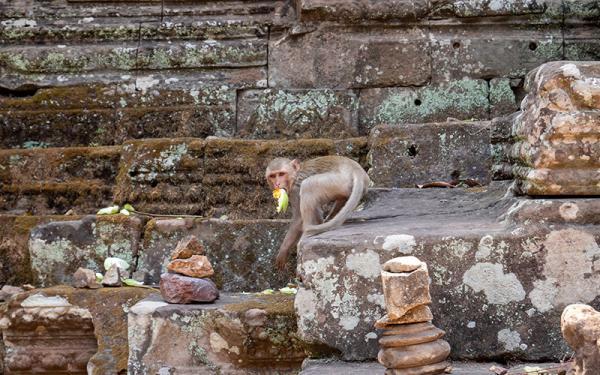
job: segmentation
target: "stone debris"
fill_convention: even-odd
[[[193,255],[186,259],[176,259],[172,261],[167,265],[167,269],[172,272],[178,273],[184,275],[197,278],[203,278],[212,276],[215,273],[210,262],[206,256],[200,255]]]
[[[112,264],[106,272],[102,281],[102,284],[105,286],[119,287],[123,285],[121,280],[124,275],[125,271],[120,268],[117,264]]]
[[[170,273],[165,273],[161,275],[160,287],[161,295],[166,302],[178,304],[187,304],[195,302],[214,302],[219,296],[219,292],[215,284],[209,279],[204,279],[196,278]]]
[[[97,281],[96,275],[95,271],[88,269],[79,267],[73,275],[73,280],[72,285],[76,288],[85,288],[96,289],[102,287],[102,284]]]
[[[450,353],[450,345],[442,338],[445,332],[431,324],[432,314],[428,306],[431,302],[431,297],[429,293],[429,276],[426,264],[413,256],[395,258],[387,262],[382,266],[381,275],[387,314],[375,323],[375,327],[384,330],[379,340],[380,349],[378,355],[378,361],[387,368],[385,375],[405,375],[440,374],[445,372],[450,365],[446,360]]]
[[[24,289],[17,287],[9,285],[4,285],[0,290],[0,301],[4,301],[9,299],[12,295],[24,292]]]
[[[204,247],[197,238],[196,236],[192,235],[186,237],[179,241],[176,247],[171,256],[171,260],[182,259],[187,259],[195,255],[205,255]]]
[[[561,330],[564,338],[568,344],[575,352],[575,358],[574,375],[592,375],[597,374],[600,367],[600,313],[590,306],[582,304],[573,304],[566,307],[563,312],[561,318]]]

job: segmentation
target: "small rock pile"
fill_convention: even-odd
[[[431,321],[433,317],[428,305],[431,301],[429,290],[429,279],[427,265],[415,257],[408,256],[395,258],[385,263],[381,272],[387,314],[375,323],[375,327],[384,330],[379,340],[380,348],[378,355],[378,361],[387,368],[385,375],[431,374],[442,374],[451,366],[446,360],[450,352],[450,345],[440,338],[446,333],[432,325]]]
[[[215,273],[208,259],[204,254],[204,249],[202,245],[195,236],[188,236],[180,241],[171,255],[171,260],[167,267],[168,273],[161,274],[160,287],[161,295],[165,301],[169,303],[186,304],[197,302],[214,302],[219,296],[219,292],[213,281],[207,278]]]

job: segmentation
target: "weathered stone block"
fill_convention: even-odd
[[[229,219],[248,218],[270,218],[276,215],[271,192],[265,188],[264,169],[270,160],[277,156],[285,156],[302,160],[314,157],[335,154],[347,156],[360,161],[365,155],[366,140],[362,138],[339,140],[318,139],[291,141],[253,141],[210,138],[206,140],[196,139],[166,139],[131,142],[125,146],[114,200],[121,203],[130,202],[139,210],[157,213],[185,213],[219,217],[226,214]]]
[[[295,34],[291,31],[271,34],[269,45],[269,85],[278,88],[333,88],[338,89],[360,87],[422,85],[429,79],[431,72],[429,63],[428,48],[423,47],[429,45],[423,30],[416,28],[390,28],[356,29],[345,27],[324,27],[316,29],[309,29],[302,33]]]
[[[18,285],[29,284],[34,282],[28,244],[30,234],[30,230],[41,224],[53,221],[73,220],[79,218],[76,216],[22,216],[0,215],[0,284]]]
[[[298,248],[298,272],[302,280],[295,302],[300,335],[306,341],[339,350],[344,358],[353,360],[374,358],[377,352],[376,334],[372,325],[386,310],[380,282],[380,265],[389,259],[402,255],[413,255],[427,263],[431,277],[431,308],[437,326],[446,331],[453,358],[494,358],[507,357],[531,360],[546,358],[561,358],[568,349],[556,324],[565,305],[577,302],[589,303],[597,309],[600,298],[600,275],[595,271],[595,260],[600,254],[598,226],[549,223],[537,220],[528,225],[502,222],[497,219],[516,202],[513,197],[502,199],[506,190],[493,183],[486,193],[462,192],[457,189],[445,190],[424,190],[404,189],[381,192],[367,202],[363,211],[353,214],[357,220],[330,232],[304,239]]]
[[[336,21],[346,23],[361,23],[367,20],[387,21],[412,20],[424,18],[432,11],[432,6],[431,2],[423,0],[413,1],[415,0],[366,0],[351,2],[340,0],[301,0],[297,2],[297,11],[300,20],[304,22],[319,21]]]
[[[6,369],[7,373],[22,371],[53,374],[60,372],[100,375],[125,371],[127,367],[128,344],[127,339],[127,312],[130,307],[148,295],[150,291],[144,288],[106,288],[95,290],[74,289],[69,287],[61,286],[21,294],[13,299],[0,310],[0,329],[4,334],[7,356]]]
[[[494,32],[490,34],[488,25],[477,25],[467,26],[463,23],[460,27],[441,25],[432,27],[431,36],[432,82],[441,82],[466,77],[475,78],[504,77],[522,77],[530,70],[547,61],[558,60],[562,59],[562,36],[561,31],[558,27],[534,28],[527,31],[527,38],[522,37],[524,30],[518,27],[510,26],[494,26]]]
[[[360,99],[360,128],[362,133],[367,133],[375,126],[381,124],[401,124],[445,121],[449,118],[464,120],[477,119],[484,120],[489,118],[490,104],[490,91],[486,81],[465,79],[436,85],[431,85],[419,88],[378,88],[361,90]]]
[[[490,111],[489,115],[489,119],[493,119],[499,117],[512,114],[518,110],[518,105],[516,101],[515,94],[513,91],[511,80],[504,78],[495,78],[489,81],[489,106]]]
[[[451,1],[439,4],[431,14],[432,18],[449,17],[467,18],[484,17],[507,16],[538,15],[544,12],[548,6],[547,2],[545,3],[539,3],[534,0],[502,0],[492,3],[481,1],[470,1],[466,2],[460,1]]]
[[[218,288],[225,291],[259,291],[268,288],[284,287],[293,277],[293,269],[283,273],[273,272],[275,255],[282,240],[288,225],[284,220],[273,221],[269,220],[239,221],[188,219],[154,219],[147,224],[142,250],[135,277],[149,284],[157,284],[161,274],[165,272],[172,251],[180,239],[191,234],[195,235],[205,248],[206,256],[211,260],[215,273],[211,278],[216,282]]]
[[[129,310],[129,340],[130,350],[128,371],[132,374],[148,374],[171,369],[191,373],[225,373],[229,374],[282,373],[297,371],[306,354],[304,345],[296,334],[296,322],[293,311],[293,297],[279,294],[268,296],[255,295],[225,294],[213,304],[179,305],[169,305],[157,299],[146,299]]]
[[[489,145],[490,141],[489,122],[454,122],[450,123],[418,124],[406,124],[394,126],[379,126],[372,131],[369,141],[370,149],[368,158],[371,165],[369,175],[377,187],[412,187],[416,184],[420,184],[435,181],[449,181],[458,175],[462,179],[468,178],[475,179],[484,184],[490,181],[490,167],[491,163]]]
[[[598,33],[597,26],[577,27],[570,27],[566,26],[564,40],[565,45],[564,60],[579,61],[595,61],[600,60],[600,37],[598,37]],[[600,14],[596,16],[600,20]]]
[[[283,90],[269,89],[258,91],[259,90],[244,91],[238,97],[238,110],[237,114],[238,132],[242,137],[255,138],[340,138],[358,136],[358,99],[354,92],[350,91],[316,90]]]
[[[598,81],[600,74],[600,63],[590,62],[573,63],[565,62],[554,62],[545,64],[528,74],[526,84],[528,94],[522,103],[520,115],[515,118],[513,126],[513,134],[520,140],[513,145],[510,156],[518,163],[513,170],[519,179],[519,191],[531,195],[600,195],[600,135],[600,85]]]
[[[3,195],[0,199],[0,210],[18,213],[28,212],[34,214],[61,214],[70,210],[75,213],[88,213],[95,212],[97,208],[108,205],[112,200],[112,190],[117,173],[120,156],[120,147],[97,147],[95,148],[68,148],[21,150],[0,150],[0,191]]]
[[[131,264],[137,255],[139,238],[141,238],[142,222],[139,218],[120,215],[111,215],[107,216],[87,216],[80,220],[48,223],[37,227],[31,231],[29,246],[34,282],[43,286],[49,286],[62,283],[71,283],[73,273],[80,267],[88,268],[99,272],[103,271],[103,263],[106,257],[117,257],[125,260]]]
[[[235,131],[235,120],[236,95],[235,90],[224,86],[215,87],[191,82],[179,82],[178,78],[164,80],[154,76],[143,76],[114,85],[77,85],[39,89],[31,97],[0,97],[3,108],[0,112],[0,146],[11,148],[104,145],[121,144],[128,139],[145,138],[176,137],[232,136]]]

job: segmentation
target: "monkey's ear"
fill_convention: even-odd
[[[295,171],[299,171],[300,167],[300,164],[298,160],[297,159],[293,159],[295,160],[292,160],[290,164],[291,164],[292,167]]]

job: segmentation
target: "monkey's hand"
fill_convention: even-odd
[[[288,251],[282,250],[280,250],[276,258],[276,266],[279,271],[283,271],[286,269],[288,257],[289,257]]]

